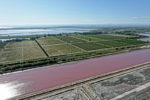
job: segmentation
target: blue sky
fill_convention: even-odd
[[[22,24],[150,24],[150,0],[0,0],[0,24],[9,24],[13,25],[18,24],[24,25]]]

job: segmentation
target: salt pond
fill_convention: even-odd
[[[3,98],[2,100],[10,98],[27,94],[35,92],[38,92],[44,89],[52,88],[58,86],[68,83],[73,82],[87,78],[98,75],[100,75],[123,69],[128,68],[132,66],[145,63],[150,61],[150,49],[144,49],[146,50],[141,50],[135,51],[119,54],[108,56],[97,58],[79,61],[78,62],[58,65],[40,68],[26,71],[9,74],[3,75],[0,76],[0,88],[2,92],[0,92]]]

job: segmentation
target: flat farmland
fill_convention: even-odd
[[[88,35],[75,34],[72,35],[72,36],[79,39],[85,40],[89,42],[93,42],[102,41],[105,39],[94,37],[95,35],[90,36]]]
[[[56,38],[58,38],[65,42],[66,42],[78,47],[87,51],[102,49],[116,47],[121,47],[135,45],[141,44],[144,42],[140,41],[133,39],[129,39],[136,36],[131,35],[121,34],[99,34],[93,35],[95,34],[91,35],[93,34],[88,35],[76,34],[71,34],[69,35],[63,35]]]
[[[19,61],[23,60],[32,59],[46,57],[44,53],[43,52],[36,43],[37,42],[31,41],[24,41],[20,42],[11,42],[6,45],[5,48],[0,51],[0,62],[15,61]]]
[[[93,50],[101,49],[108,48],[108,46],[98,43],[94,42],[88,42],[84,43],[78,43],[72,44],[79,47],[83,49],[88,51]]]
[[[50,56],[63,55],[72,53],[83,52],[83,50],[74,46],[73,46],[69,44],[61,44],[57,45],[45,46],[42,46],[48,54]]]
[[[109,40],[115,40],[126,39],[126,36],[125,38],[126,35],[119,35],[119,37],[117,33],[116,36],[114,33],[113,35],[107,34],[101,34],[97,35],[90,35],[91,37],[95,37],[100,39]]]
[[[94,51],[98,51],[101,53],[108,53],[112,51],[115,52],[114,50],[119,47],[120,48],[125,46],[140,45],[144,45],[146,42],[139,41],[135,39],[131,39],[131,37],[133,37],[136,35],[117,34],[60,34],[62,35],[46,36],[41,36],[39,37],[35,40],[26,40],[15,42],[14,41],[6,43],[5,44],[1,43],[0,56],[0,62],[16,61],[20,61],[32,59],[43,58],[49,56],[55,56],[64,55],[68,56],[68,54],[73,54],[85,52],[83,53],[89,53]],[[101,51],[101,50],[105,50],[106,51]],[[112,50],[110,49],[113,48]]]
[[[84,41],[79,39],[73,38],[69,36],[61,36],[51,37],[52,36],[48,37],[44,38],[44,37],[37,39],[37,40],[41,46],[46,52],[49,56],[64,55],[72,53],[82,52],[85,50],[82,50],[82,49],[75,46],[70,43],[78,42],[76,43],[81,42],[86,42]]]
[[[20,48],[14,48],[10,49],[4,49],[0,50],[0,62],[13,61],[19,61],[23,60],[22,57],[23,57],[22,54],[22,49]]]
[[[82,43],[87,42],[87,41],[80,39],[75,38],[70,36],[57,36],[57,38],[65,42],[72,43]]]
[[[64,43],[64,42],[54,37],[50,36],[48,37],[43,37],[36,40],[42,45],[48,45],[59,44]]]
[[[134,45],[138,45],[144,43],[144,42],[133,39],[126,39],[129,38],[136,37],[132,35],[113,34],[106,34],[90,35],[85,35],[77,34],[73,34],[72,36],[77,38],[80,39],[84,39],[90,42],[82,43],[76,43],[72,44],[75,45],[83,49],[88,50],[93,50],[102,49],[110,47],[110,48],[115,47],[120,47]],[[95,41],[95,43],[92,42]]]
[[[31,59],[42,58],[46,57],[46,56],[41,49],[37,46],[35,47],[31,47],[25,48],[27,47],[23,48],[22,47],[23,51],[22,50],[23,53],[23,60]]]
[[[19,48],[26,47],[37,47],[37,43],[34,41],[23,41],[21,42],[10,42],[4,47],[7,48],[18,48],[21,47]]]
[[[139,40],[127,39],[129,40],[123,39],[121,40],[117,40],[118,42],[125,43],[129,45],[135,45],[144,44],[145,42]]]
[[[104,45],[111,47],[118,47],[125,46],[129,45],[129,44],[122,42],[111,40],[108,40],[104,41],[100,41],[99,43],[103,44]]]
[[[138,36],[134,36],[125,34],[106,34],[112,36],[113,36],[117,37],[115,36],[120,37],[127,37],[125,38],[129,37],[128,38],[136,37]]]
[[[101,39],[93,37],[87,35],[83,35],[77,34],[78,35],[74,34],[72,34],[68,36],[60,36],[56,38],[58,38],[65,42],[70,43],[70,44],[82,49],[86,51],[95,50],[107,48],[109,46],[106,46],[97,42],[98,43],[94,42],[90,42],[91,40],[94,41],[101,41],[104,39]]]
[[[130,39],[122,39],[118,40],[112,40],[100,41],[99,43],[112,47],[121,47],[126,46],[137,45],[144,44],[144,42],[136,40]]]

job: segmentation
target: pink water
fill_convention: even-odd
[[[14,73],[6,75],[1,75],[0,78],[0,90],[3,90],[2,94],[0,91],[0,97],[1,97],[6,94],[11,94],[6,96],[9,98],[26,94],[38,91],[45,89],[50,88],[79,80],[81,80],[92,76],[99,75],[103,74],[122,69],[126,68],[139,64],[145,63],[150,61],[150,49],[144,49],[146,50],[141,50],[125,53],[108,56],[97,58],[85,60],[80,61],[75,63],[67,64],[53,66],[42,68],[31,70],[26,71],[22,72]],[[4,98],[5,100],[6,98],[6,97]],[[9,91],[10,93],[7,92]]]

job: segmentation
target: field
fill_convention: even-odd
[[[94,37],[87,35],[75,34],[73,34],[72,37],[73,37],[84,40],[90,42],[103,41],[105,39],[102,39]]]
[[[19,48],[12,49],[14,48],[10,49],[4,49],[0,51],[0,62],[13,61],[19,61],[23,60],[22,57],[22,50],[23,49]]]
[[[136,36],[129,35],[117,34],[106,34],[108,35],[118,37],[123,37],[127,38],[136,37]]]
[[[36,40],[42,45],[48,45],[59,44],[64,43],[62,41],[54,37],[43,37]]]
[[[62,44],[58,45],[54,45],[48,46],[43,46],[43,47],[48,54],[50,56],[63,55],[70,54],[71,53],[84,52],[79,48],[75,47],[69,44]]]
[[[36,40],[24,40],[16,42],[15,41],[3,43],[1,41],[0,46],[1,44],[0,53],[0,62],[2,63],[4,62],[21,61],[33,59],[50,57],[55,56],[64,55],[75,54],[80,53],[81,56],[83,53],[86,54],[86,57],[92,55],[100,54],[105,53],[109,53],[109,51],[113,50],[114,53],[116,49],[119,50],[118,48],[121,48],[126,46],[130,47],[131,46],[135,46],[147,44],[145,42],[139,41],[135,39],[133,39],[133,37],[136,38],[136,36],[135,35],[117,34],[60,34],[62,35],[44,36],[36,36],[33,38],[37,37]],[[95,53],[92,52],[95,51]]]
[[[36,42],[32,41],[25,41],[21,42],[10,42],[4,47],[9,49],[12,48],[16,48],[29,47],[37,47],[37,46]]]
[[[100,39],[109,40],[117,40],[124,39],[127,38],[123,35],[124,36],[119,35],[118,37],[118,34],[114,35],[116,34],[111,35],[107,34],[102,34],[98,35],[90,35],[91,37],[95,37]]]
[[[56,37],[48,36],[50,37],[45,37],[38,39],[37,40],[41,46],[47,53],[49,56],[64,55],[72,53],[81,52],[82,52],[84,51],[80,48],[74,46],[69,43],[72,42],[83,42],[77,39],[71,38],[73,37],[61,36],[57,36],[57,39]],[[66,41],[63,41],[64,40]]]
[[[96,50],[108,48],[110,48],[129,46],[142,44],[145,42],[134,40],[136,39],[129,39],[135,37],[133,34],[133,36],[131,35],[113,34],[106,34],[90,35],[74,34],[70,34],[72,35],[62,36],[61,36],[58,38],[65,42],[67,42],[78,47],[83,49],[87,51]]]
[[[111,40],[107,41],[108,40],[104,41],[100,41],[99,43],[106,45],[110,47],[119,47],[128,45],[130,45],[123,42]]]
[[[69,36],[65,35],[67,36],[57,36],[57,38],[65,42],[72,43],[82,43],[87,41],[80,39],[79,39]]]
[[[11,42],[6,44],[8,45],[5,45],[5,48],[1,50],[0,55],[0,62],[11,61],[22,61],[28,59],[33,59],[37,58],[46,57],[42,51],[34,41],[24,41],[22,42]]]
[[[98,43],[94,42],[88,42],[84,43],[74,43],[73,45],[77,46],[83,49],[88,51],[93,50],[101,49],[108,48],[108,46]]]
[[[125,43],[127,45],[134,45],[143,44],[143,42],[131,39],[127,39],[129,40],[127,41],[124,39],[120,40],[118,40],[118,42]]]

